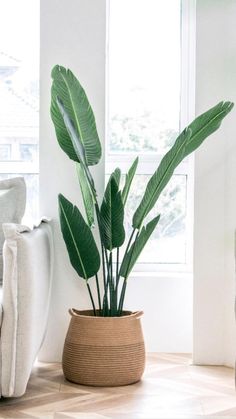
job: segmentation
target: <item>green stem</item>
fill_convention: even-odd
[[[124,259],[129,250],[133,237],[135,233],[136,229],[134,228],[130,236],[129,240],[127,244],[123,258]],[[118,287],[120,279],[120,271],[119,269],[116,283],[116,294],[118,291]]]
[[[107,272],[108,270],[108,264],[107,253],[103,243],[102,234],[102,230],[101,225],[99,207],[97,201],[95,197],[95,208],[98,225],[100,241],[101,246],[102,258],[103,279],[104,289],[103,304],[103,308],[102,315],[104,316],[108,308],[108,304],[106,288],[107,288],[106,279],[106,267],[107,265]],[[105,264],[105,258],[106,259],[106,266]]]
[[[102,316],[106,317],[108,314],[108,298],[107,300],[108,288],[109,283],[107,280],[105,287],[104,295],[103,300],[103,305]]]
[[[100,216],[99,207],[97,201],[97,199],[95,203],[95,208],[96,214],[98,225],[99,231],[99,235],[101,247],[102,255],[102,264],[103,272],[104,288],[105,286],[105,276],[106,278],[105,269],[104,251],[104,247],[102,239],[102,233],[101,229]]]
[[[96,315],[96,309],[93,298],[91,290],[89,285],[86,281],[87,287],[91,301],[93,309],[94,315],[95,317]]]
[[[107,252],[104,245],[103,240],[102,230],[99,207],[97,199],[97,194],[92,176],[88,167],[84,165],[84,168],[91,191],[94,201],[95,210],[96,214],[99,232],[100,243],[101,245],[102,260],[103,280],[104,286],[103,307],[106,311],[108,307],[107,295],[106,290],[106,268],[107,266],[107,272],[108,270],[108,263]],[[105,263],[106,261],[106,266],[105,268]],[[104,315],[103,311],[102,314]]]
[[[113,264],[112,255],[112,250],[110,253],[110,277],[112,281],[113,277],[113,269],[112,262]]]
[[[102,310],[101,303],[100,289],[99,285],[98,276],[96,273],[95,279],[96,277],[96,281],[97,293],[98,297],[99,309],[101,315],[101,308]]]
[[[119,305],[119,309],[118,310],[120,316],[123,310],[123,307],[125,295],[127,284],[128,275],[125,279],[124,277],[124,282],[122,288]],[[139,233],[139,231],[137,231],[135,239],[134,238],[134,243],[132,251],[130,255],[129,261],[127,269],[127,273],[129,270],[129,269],[132,258],[136,243]],[[133,234],[134,232],[136,230],[133,230]],[[131,240],[128,242],[131,243]],[[128,249],[128,246],[127,247]]]
[[[117,252],[116,265],[116,285],[119,277],[119,248],[117,248]]]
[[[110,315],[113,316],[116,314],[117,309],[116,305],[115,290],[115,284],[113,276],[113,267],[112,250],[110,253],[110,258],[109,262],[110,266],[110,280],[109,284],[110,290]]]
[[[111,315],[112,305],[112,274],[111,276],[112,270],[111,266],[112,262],[112,252],[110,252],[109,259],[109,273],[107,278],[108,278],[109,293],[110,299],[110,307],[109,312]]]
[[[121,315],[123,310],[123,306],[125,295],[125,293],[127,285],[127,281],[124,277],[124,280],[121,292],[119,304],[118,310],[118,314],[119,316]]]
[[[118,296],[118,292],[119,274],[119,248],[117,248],[116,263],[116,275],[114,283],[114,297],[115,313],[117,316],[117,310]]]

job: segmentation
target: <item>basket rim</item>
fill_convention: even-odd
[[[69,313],[72,317],[76,317],[99,321],[105,321],[103,320],[110,321],[115,319],[119,320],[130,319],[137,319],[141,318],[144,313],[142,312],[144,311],[133,311],[125,310],[121,313],[125,313],[121,316],[115,316],[107,317],[90,315],[89,313],[93,314],[93,310],[88,309],[86,310],[78,310],[74,308],[69,308]],[[96,310],[97,313],[100,310]]]

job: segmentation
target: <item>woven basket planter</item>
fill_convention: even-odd
[[[71,319],[64,346],[62,364],[65,377],[70,381],[80,384],[94,386],[119,386],[131,384],[140,380],[144,371],[145,361],[145,350],[140,318],[143,312],[124,312],[123,317],[94,317],[91,311],[78,311],[74,309],[69,311],[71,315]]]

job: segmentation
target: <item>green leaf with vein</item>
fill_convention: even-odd
[[[94,238],[90,229],[84,220],[78,208],[69,201],[61,194],[59,194],[59,210],[61,230],[62,232],[72,266],[75,269],[79,276],[87,280],[96,274],[100,267],[100,257]]]
[[[101,146],[97,131],[96,124],[93,112],[85,92],[83,88],[72,72],[57,64],[52,71],[52,77],[53,81],[51,91],[51,117],[54,124],[59,145],[68,156],[74,161],[79,162],[78,157],[74,149],[74,147],[60,111],[58,107],[57,96],[61,99],[69,116],[72,121],[76,131],[84,146],[85,152],[86,163],[88,166],[96,164],[99,162],[101,155]]]
[[[189,126],[192,131],[192,135],[187,144],[185,152],[185,157],[197,149],[207,137],[216,131],[220,126],[222,121],[232,109],[234,105],[232,102],[227,101],[225,102],[221,101],[215,106],[202,114],[195,119]]]
[[[100,212],[103,238],[105,248],[111,251],[114,248],[120,247],[123,243],[125,239],[124,220],[124,208],[122,200],[121,193],[117,184],[117,179],[113,173],[110,177],[105,192]]]
[[[74,123],[64,105],[62,101],[58,96],[56,100],[56,101],[58,108],[59,111],[63,119],[66,128],[71,140],[75,152],[79,162],[85,167],[86,166],[87,166],[85,153],[85,149],[80,137],[76,130]]]
[[[126,175],[125,179],[125,183],[124,187],[122,191],[122,198],[124,206],[125,206],[128,196],[132,182],[134,176],[137,168],[138,162],[138,156],[134,161],[127,174]]]
[[[150,179],[148,183],[141,202],[135,212],[133,218],[133,227],[140,229],[143,221],[147,215],[155,205],[161,193],[169,181],[173,174],[175,169],[184,158],[199,147],[206,138],[220,127],[221,123],[224,118],[231,110],[234,105],[230,102],[221,102],[195,119],[179,136],[173,146],[163,158],[158,168]]]
[[[121,170],[118,168],[116,168],[112,174],[112,176],[115,180],[117,184],[118,188],[119,188],[120,181],[121,177]]]
[[[57,102],[59,111],[61,114],[63,119],[72,143],[76,154],[80,163],[83,167],[84,173],[86,176],[92,195],[93,193],[94,199],[96,196],[96,192],[93,179],[86,163],[86,159],[84,146],[76,130],[73,122],[69,116],[69,115],[63,103],[60,98],[57,98]]]
[[[122,262],[120,270],[120,275],[126,279],[127,279],[135,264],[143,249],[151,235],[158,223],[160,218],[160,215],[156,217],[145,226],[143,226],[139,234],[136,239],[133,243],[129,250],[125,255]]]
[[[80,185],[81,191],[82,196],[85,209],[88,223],[90,227],[94,225],[94,205],[93,196],[83,167],[80,163],[76,163],[76,168]]]
[[[147,214],[148,214],[155,204],[160,195],[160,194],[169,181],[172,176],[175,169],[180,162],[184,157],[185,150],[186,144],[191,135],[191,129],[186,129],[176,141],[174,145],[164,157],[155,173],[153,174],[148,183],[139,207],[136,210],[133,217],[133,227],[140,229],[142,223]]]

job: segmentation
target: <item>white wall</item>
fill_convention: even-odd
[[[45,342],[40,355],[40,360],[53,361],[60,360],[62,348],[69,320],[69,316],[67,312],[69,307],[85,308],[89,303],[84,283],[76,278],[76,274],[70,265],[63,241],[58,227],[57,194],[61,192],[74,202],[80,203],[78,187],[73,163],[67,157],[59,148],[49,114],[50,98],[50,72],[53,65],[58,63],[71,68],[79,78],[86,90],[95,112],[101,140],[104,144],[104,100],[105,88],[104,84],[105,72],[105,0],[41,0],[41,109],[40,124],[41,128],[40,139],[40,192],[41,214],[46,214],[53,218],[55,226],[55,270],[52,300],[48,331]],[[132,309],[143,309],[145,313],[143,323],[148,351],[182,352],[192,352],[192,277],[165,277],[159,276],[131,279],[128,287],[126,307]],[[96,181],[100,192],[103,188],[104,168],[103,162],[95,169]]]
[[[80,204],[79,193],[74,166],[57,144],[49,114],[50,98],[50,70],[57,63],[70,67],[79,77],[87,92],[95,112],[101,139],[104,143],[105,61],[105,0],[49,0],[41,0],[41,75],[40,192],[41,213],[53,217],[55,228],[55,272],[52,301],[47,337],[41,353],[41,359],[51,361],[60,360],[63,343],[69,320],[67,309],[72,306],[83,308],[89,303],[83,281],[77,281],[76,275],[70,265],[63,241],[59,230],[57,210],[57,193],[62,192],[71,200]],[[233,308],[234,292],[234,231],[236,224],[236,143],[234,139],[236,132],[235,110],[223,124],[222,129],[211,137],[196,154],[195,165],[195,178],[194,317],[194,344],[193,357],[195,363],[225,364],[233,366],[236,345]],[[223,99],[236,100],[236,33],[235,29],[236,13],[236,4],[234,0],[197,0],[196,115]],[[133,309],[143,309],[145,313],[143,323],[148,351],[157,351],[190,352],[192,343],[192,280],[188,277],[164,277],[158,276],[139,277],[131,279],[128,290],[126,307]],[[102,192],[103,186],[104,161],[95,170],[98,191]]]
[[[147,352],[167,352],[192,353],[192,315],[193,305],[192,291],[193,283],[191,275],[176,274],[172,275],[148,275],[142,276],[130,277],[127,289],[126,308],[133,310],[138,310],[142,309],[144,311],[143,322],[143,328]]]
[[[54,221],[55,257],[55,270],[52,297],[51,309],[47,334],[45,343],[41,351],[40,358],[49,361],[60,360],[63,343],[69,320],[68,310],[70,306],[86,308],[88,301],[84,282],[78,280],[75,271],[71,268],[64,244],[62,240],[58,224],[57,196],[60,191],[74,203],[80,204],[79,191],[74,165],[59,147],[56,138],[49,112],[50,105],[51,69],[56,63],[72,69],[78,77],[86,90],[91,103],[96,115],[98,130],[102,142],[104,138],[105,74],[105,0],[41,0],[41,67],[40,139],[40,213],[49,215]],[[104,161],[94,169],[97,188],[100,193],[103,188]]]
[[[223,123],[222,128],[207,141],[195,155],[195,211],[194,234],[194,288],[193,361],[197,364],[219,364],[234,365],[236,344],[234,313],[234,283],[235,279],[234,268],[234,231],[236,227],[236,139],[235,108]],[[197,0],[197,9],[196,32],[196,114],[200,113],[221,100],[229,100],[236,101],[236,33],[235,29],[236,15],[236,2],[232,0]]]

